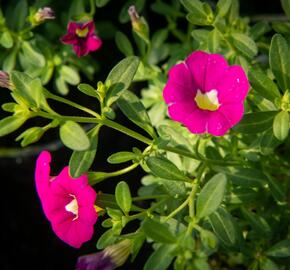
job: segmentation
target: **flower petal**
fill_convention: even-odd
[[[207,126],[208,116],[209,112],[204,110],[196,109],[183,121],[184,125],[193,133],[197,134],[201,134],[207,132]]]
[[[88,54],[89,53],[89,49],[86,42],[79,41],[78,43],[73,45],[73,49],[78,57],[84,56]]]
[[[36,162],[35,176],[36,186],[38,194],[41,199],[44,197],[47,190],[49,186],[50,176],[50,168],[51,156],[49,152],[47,151],[42,151],[38,158]]]
[[[90,21],[85,23],[81,26],[81,30],[82,29],[88,28],[88,33],[89,35],[93,33],[94,33],[95,29],[95,26],[93,21],[92,20]]]
[[[222,136],[229,130],[231,126],[229,120],[221,113],[217,111],[210,113],[209,116],[208,123],[207,132],[215,136]]]
[[[231,66],[225,71],[223,79],[220,82],[217,86],[218,96],[219,101],[221,104],[224,103],[235,103],[244,100],[247,94],[250,87],[247,77],[243,69],[239,66]]]
[[[67,28],[67,32],[73,34],[75,34],[77,28],[78,29],[80,28],[80,24],[79,24],[75,22],[69,22]]]
[[[219,82],[224,79],[224,74],[229,67],[226,61],[222,55],[216,54],[210,54],[208,57],[206,69],[206,73],[205,78],[204,87],[202,90],[205,92],[212,91],[210,90],[216,89]]]
[[[235,125],[242,119],[244,112],[244,104],[242,103],[232,103],[234,104],[228,103],[230,104],[222,104],[218,110],[218,112],[219,112],[225,116],[228,120],[230,124],[231,127]]]
[[[168,111],[170,118],[176,121],[183,123],[184,120],[197,108],[194,101],[188,101],[186,102],[178,102],[173,104],[169,106]]]
[[[98,215],[93,205],[89,206],[80,206],[79,209],[79,219],[84,223],[88,225],[94,225],[97,220],[98,216]]]
[[[75,44],[79,41],[78,40],[75,34],[74,34],[69,33],[65,35],[60,38],[60,41],[64,44]]]
[[[90,37],[89,35],[87,42],[88,50],[90,51],[94,51],[98,50],[101,46],[102,44],[102,40],[95,35],[91,35]]]
[[[189,89],[185,87],[175,83],[170,80],[169,80],[166,85],[163,91],[163,95],[164,99],[167,104],[178,102],[188,101],[190,100],[194,101],[195,93],[192,88],[190,91]]]
[[[189,69],[191,73],[193,83],[196,89],[203,91],[205,85],[206,73],[207,66],[209,55],[208,53],[201,51],[196,51],[189,55],[185,61],[185,62]]]

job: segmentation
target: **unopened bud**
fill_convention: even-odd
[[[49,7],[43,7],[45,8],[41,8],[35,13],[34,18],[34,20],[36,24],[39,24],[45,21],[46,20],[51,20],[55,19],[55,14],[53,10]]]
[[[133,5],[131,5],[128,9],[128,13],[130,17],[132,23],[138,21],[140,17],[137,11],[135,6]]]
[[[4,71],[0,71],[0,87],[5,88],[7,88],[11,90],[13,89],[13,85],[10,79],[10,77],[9,73],[8,73]]]

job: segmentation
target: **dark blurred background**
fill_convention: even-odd
[[[0,200],[1,208],[1,220],[2,226],[0,243],[2,247],[0,266],[2,270],[31,269],[50,269],[73,270],[78,256],[96,251],[95,243],[104,230],[100,225],[102,217],[97,223],[94,238],[78,250],[70,247],[56,237],[42,211],[40,203],[35,190],[34,181],[34,168],[37,155],[42,148],[52,141],[59,150],[53,152],[52,174],[58,174],[63,167],[68,163],[71,151],[59,145],[57,131],[51,131],[38,143],[39,149],[25,155],[19,154],[10,158],[0,156],[1,190]],[[130,150],[134,146],[142,148],[142,144],[110,129],[102,128],[100,135],[99,145],[94,168],[103,171],[112,171],[118,169],[118,166],[109,166],[106,162],[106,158],[115,151]],[[117,48],[113,39],[105,39],[101,50],[92,54],[94,58],[100,63],[100,71],[95,77],[95,82],[105,79],[109,71],[122,57]],[[240,0],[241,15],[270,14],[279,14],[283,12],[279,0]],[[120,10],[125,1],[112,1],[106,7],[98,10],[95,17],[96,21],[111,21],[117,29],[121,29],[130,36],[130,23],[120,25],[117,18]],[[128,180],[135,196],[141,179],[143,171],[137,168],[135,171],[124,176],[111,179],[97,185],[97,189],[109,193],[113,193],[117,182],[121,180]],[[146,7],[143,13],[148,21],[152,32],[165,24],[165,20],[160,20],[160,16],[153,13],[150,8],[151,1],[146,1]],[[146,244],[133,264],[127,264],[119,269],[141,269],[149,255],[151,247]],[[96,108],[94,99],[75,92],[72,87],[68,97],[77,100],[82,104]],[[19,131],[11,135],[0,139],[0,148],[20,146],[14,140]],[[8,90],[0,88],[1,104],[10,101]],[[134,127],[121,114],[116,120],[122,123]],[[70,108],[59,107],[60,110],[69,114],[73,114]],[[52,0],[52,7],[61,5],[60,1]],[[1,6],[5,10],[8,1],[0,1]],[[1,111],[0,118],[8,115]],[[141,85],[135,85],[137,93]],[[35,120],[36,125],[39,125],[39,121]]]

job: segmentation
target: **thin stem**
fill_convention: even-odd
[[[115,122],[108,119],[103,119],[102,122],[105,126],[112,128],[119,131],[123,133],[140,141],[141,141],[146,144],[151,145],[153,141],[140,134],[130,129]]]
[[[100,115],[92,110],[76,103],[66,99],[62,97],[60,97],[51,93],[47,91],[45,93],[47,97],[47,98],[52,99],[56,101],[61,102],[65,104],[69,105],[83,111],[96,117],[96,118],[100,118]]]
[[[111,177],[115,177],[120,175],[125,174],[131,171],[140,165],[138,164],[140,163],[135,163],[127,167],[114,172],[108,173],[107,172],[107,177],[105,178]]]
[[[94,0],[90,0],[90,13],[89,14],[93,17],[95,13],[96,10],[95,5],[95,1]]]
[[[148,200],[157,199],[161,199],[169,196],[167,195],[150,195],[148,196],[133,197],[132,200],[135,201],[139,201]]]

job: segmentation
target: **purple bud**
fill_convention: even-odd
[[[7,88],[11,90],[12,90],[13,86],[10,80],[10,76],[9,73],[8,73],[4,71],[0,71],[0,87]]]
[[[139,20],[140,17],[137,11],[135,6],[133,5],[131,5],[128,9],[128,13],[131,19],[132,24],[133,23]]]
[[[113,263],[111,262],[110,257],[106,256],[105,256],[103,252],[99,252],[91,254],[90,254],[79,257],[77,262],[76,269],[77,270],[113,270],[115,267]]]
[[[40,23],[46,20],[50,20],[55,19],[55,14],[53,10],[49,7],[43,7],[45,8],[40,8],[34,16],[35,21],[38,23]]]

